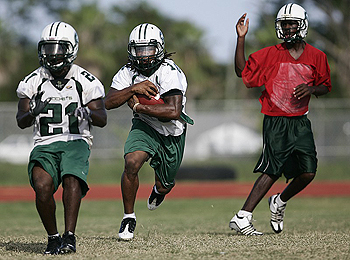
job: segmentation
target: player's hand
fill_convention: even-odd
[[[293,94],[295,98],[300,99],[301,99],[314,93],[315,89],[313,87],[309,86],[304,83],[302,83],[294,88],[294,90]]]
[[[79,107],[74,110],[74,111],[70,113],[70,115],[77,117],[79,122],[81,123],[84,120],[88,120],[86,121],[90,122],[92,121],[91,116],[91,110],[87,107]]]
[[[134,94],[143,94],[150,98],[158,93],[158,89],[157,88],[153,83],[148,80],[146,80],[132,86]]]
[[[42,97],[45,92],[44,91],[40,91],[40,92],[34,94],[30,100],[29,104],[30,108],[29,109],[29,113],[34,117],[38,116],[45,107],[50,102],[51,98],[48,98],[44,101],[41,100]]]
[[[247,15],[247,13],[244,13],[239,19],[236,25],[236,30],[238,37],[243,37],[248,33],[249,23],[249,18],[246,19],[246,23],[244,23]]]

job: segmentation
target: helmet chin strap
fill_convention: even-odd
[[[292,37],[288,38],[284,38],[284,41],[287,43],[291,43],[293,44],[298,42],[302,42],[303,40],[304,39],[299,36],[297,36],[293,38]]]

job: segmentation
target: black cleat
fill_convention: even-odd
[[[154,210],[158,208],[161,204],[163,201],[165,197],[165,195],[159,194],[156,193],[153,186],[152,191],[147,201],[147,206],[149,210]]]
[[[120,239],[123,240],[130,240],[132,239],[134,235],[134,231],[136,226],[136,219],[134,218],[124,218],[121,223],[120,229],[118,234]]]
[[[48,242],[47,247],[44,253],[44,254],[51,255],[56,255],[60,253],[60,249],[62,240],[60,234],[59,236],[49,237],[48,238]]]
[[[69,232],[65,232],[62,236],[62,244],[60,248],[60,252],[61,254],[74,253],[76,252],[76,239],[74,233],[67,231]]]

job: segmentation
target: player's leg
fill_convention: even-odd
[[[147,206],[149,210],[154,210],[158,208],[161,204],[168,193],[174,188],[175,184],[175,178],[182,161],[184,155],[184,151],[186,134],[186,129],[180,136],[168,136],[156,135],[154,139],[156,142],[154,143],[155,151],[157,151],[153,156],[150,165],[154,168],[155,174],[155,184],[152,189],[151,193],[147,201]],[[156,149],[157,147],[161,147],[161,149]]]
[[[53,235],[58,233],[57,228],[55,212],[56,212],[56,206],[53,195],[55,191],[54,189],[54,185],[52,177],[42,168],[40,164],[37,163],[34,167],[32,171],[32,179],[34,186],[36,207],[41,219],[46,231],[47,231],[48,235]]]
[[[76,240],[75,233],[82,197],[84,197],[89,189],[87,183],[87,176],[89,169],[89,164],[88,160],[90,155],[89,145],[82,139],[70,141],[64,144],[60,143],[56,144],[60,149],[60,165],[63,191],[62,198],[64,210],[65,231],[62,237],[62,245],[60,249],[60,253],[72,253],[76,252]]]
[[[315,175],[315,173],[304,173],[294,178],[291,182],[283,191],[280,195],[281,200],[285,202],[286,202],[300,192],[314,179]]]
[[[259,176],[254,185],[244,204],[242,208],[242,210],[250,212],[254,212],[253,211],[258,204],[266,194],[269,190],[271,187],[279,177],[277,176],[266,174],[264,173]]]
[[[255,208],[271,187],[279,177],[278,176],[270,175],[263,173],[258,177],[255,183],[242,208],[231,220],[229,225],[231,229],[233,229],[245,235],[262,235],[262,233],[257,231],[253,226],[252,221],[252,217],[253,219],[252,213]]]
[[[65,231],[62,237],[62,245],[60,249],[60,253],[72,253],[76,252],[76,244],[75,231],[77,223],[78,215],[81,203],[82,193],[80,182],[77,177],[72,175],[67,174],[63,176],[63,191],[62,198],[64,209]]]
[[[121,178],[121,186],[124,208],[124,214],[130,214],[134,212],[134,207],[137,191],[139,186],[139,182],[138,173],[140,169],[144,163],[149,157],[147,153],[143,151],[134,151],[136,152],[129,153],[125,155],[125,164],[124,171]]]
[[[65,232],[70,231],[74,233],[76,227],[81,200],[82,196],[82,192],[79,179],[75,176],[67,174],[63,178],[63,191],[62,198],[64,209],[65,228]]]
[[[301,117],[298,117],[288,120],[288,129],[290,129],[292,134],[285,142],[295,143],[293,151],[289,159],[284,166],[284,174],[287,179],[292,179],[291,183],[286,187],[282,193],[271,196],[268,201],[271,214],[270,224],[274,232],[279,233],[283,231],[283,224],[287,200],[288,201],[302,190],[314,179],[317,167],[316,150],[310,121],[308,119],[306,115]]]
[[[154,185],[151,193],[147,201],[147,206],[149,210],[154,210],[158,208],[160,206],[164,199],[166,194],[168,194],[174,186],[173,186],[169,188],[165,188],[157,175],[155,175],[155,185]]]
[[[134,151],[136,152],[127,153],[125,156],[125,162],[124,171],[121,178],[121,184],[122,196],[124,208],[124,216],[122,220],[118,235],[120,239],[125,240],[131,240],[134,236],[134,232],[136,225],[136,216],[134,212],[134,206],[136,198],[137,191],[139,186],[139,182],[138,173],[140,169],[144,163],[149,157],[148,153],[141,151]]]
[[[48,235],[48,244],[44,254],[58,254],[61,243],[61,237],[58,232],[57,227],[55,212],[56,212],[56,206],[53,195],[55,191],[55,189],[52,177],[45,171],[39,163],[36,163],[32,170],[32,182],[35,193],[35,199],[36,207],[45,229]]]

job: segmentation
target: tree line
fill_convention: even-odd
[[[37,55],[37,45],[40,35],[36,38],[31,35],[29,30],[33,24],[41,24],[42,29],[47,24],[56,20],[62,20],[72,25],[78,33],[80,41],[78,56],[76,63],[95,74],[105,85],[107,92],[113,76],[118,69],[127,62],[127,54],[126,50],[130,31],[137,25],[146,21],[157,25],[164,32],[167,52],[175,52],[173,58],[186,74],[189,86],[187,94],[189,99],[198,100],[210,98],[215,99],[249,98],[258,97],[261,90],[251,91],[246,91],[242,81],[234,76],[233,64],[220,64],[215,61],[204,44],[204,32],[186,20],[175,20],[163,15],[153,6],[144,1],[137,2],[132,5],[120,6],[116,4],[112,5],[106,10],[102,10],[96,2],[80,3],[80,1],[56,0],[47,1],[43,0],[25,0],[19,1],[3,0],[0,7],[7,11],[0,13],[0,92],[0,101],[17,101],[15,90],[22,77],[28,74],[39,66]],[[350,79],[350,50],[350,18],[348,14],[350,10],[348,1],[334,0],[307,0],[298,2],[304,7],[317,8],[324,18],[314,23],[310,23],[309,34],[306,40],[323,51],[328,55],[331,70],[334,89],[329,97],[350,97],[350,89],[346,86]],[[277,11],[286,1],[280,1],[269,0],[257,3],[262,5],[258,28],[249,32],[252,36],[248,39],[246,55],[259,49],[278,42],[274,29],[274,21]],[[234,24],[231,33],[235,33]]]

